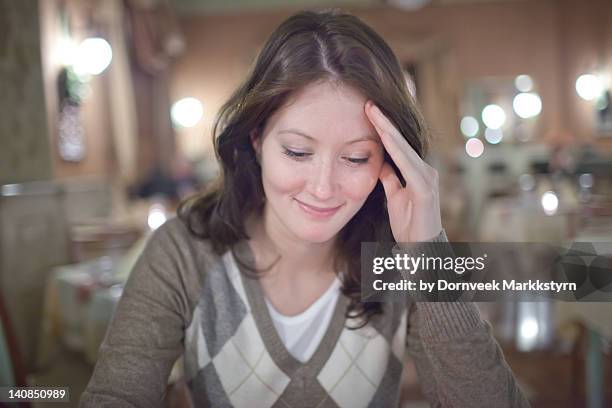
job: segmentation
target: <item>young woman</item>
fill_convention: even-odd
[[[433,406],[472,407],[522,407],[528,405],[486,323],[473,303],[417,303],[410,301],[381,304],[360,302],[360,243],[366,241],[422,242],[421,247],[436,251],[433,243],[447,241],[440,218],[437,172],[423,161],[427,142],[425,126],[410,96],[398,61],[383,39],[355,16],[334,12],[303,12],[290,17],[272,33],[247,79],[223,107],[215,129],[214,147],[223,172],[217,185],[179,207],[179,217],[169,221],[154,234],[130,277],[101,351],[95,372],[80,402],[83,407],[151,407],[160,405],[172,365],[182,354],[187,381],[194,406],[279,407],[397,407],[405,351],[413,357],[423,390]]]

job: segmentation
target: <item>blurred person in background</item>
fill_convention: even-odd
[[[176,154],[170,164],[170,172],[164,171],[161,166],[155,165],[144,180],[130,188],[130,195],[142,198],[150,198],[155,196],[159,196],[170,201],[172,203],[178,203],[184,198],[197,191],[201,184],[196,176],[192,165],[187,158],[179,154]],[[170,204],[173,208],[177,206]]]

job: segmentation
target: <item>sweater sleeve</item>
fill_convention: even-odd
[[[409,321],[407,340],[408,351],[413,359],[422,388],[432,407],[530,407],[511,370],[504,358],[502,350],[492,334],[491,324],[482,320],[478,309],[473,302],[417,302],[412,305]],[[441,245],[428,245],[426,241],[419,246],[417,253],[440,254]],[[438,236],[427,242],[438,243],[448,242],[443,230]]]
[[[185,261],[179,248],[185,246],[171,230],[179,228],[175,222],[169,221],[153,234],[131,273],[112,321],[99,351],[99,357],[91,379],[80,400],[80,407],[114,407],[161,407],[171,368],[182,351],[185,322],[191,312],[186,291],[185,272]]]

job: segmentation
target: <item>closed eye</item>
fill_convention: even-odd
[[[303,159],[311,155],[311,153],[299,152],[293,151],[286,148],[283,148],[283,153],[292,158],[298,160]]]
[[[368,162],[369,158],[347,158],[348,161],[354,164],[365,164]]]

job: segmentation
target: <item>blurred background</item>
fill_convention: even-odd
[[[211,147],[211,130],[217,110],[243,78],[272,29],[295,11],[337,6],[362,18],[383,36],[398,56],[412,91],[426,117],[434,137],[428,160],[440,171],[443,223],[452,241],[515,242],[612,242],[612,4],[607,0],[160,0],[0,0],[0,384],[70,386],[73,407],[90,377],[99,346],[130,271],[149,234],[173,214],[180,199],[206,186],[219,171]],[[524,302],[479,305],[484,316],[491,321],[509,362],[534,407],[612,407],[612,303]],[[401,403],[407,407],[426,407],[412,364],[408,360]],[[169,386],[181,375],[174,372]]]

